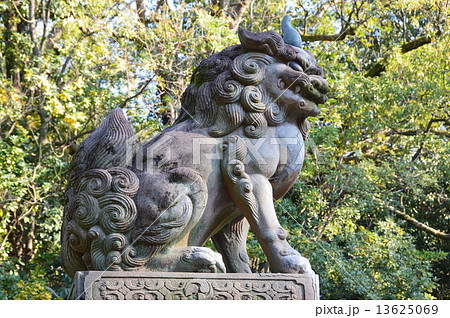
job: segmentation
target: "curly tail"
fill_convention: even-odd
[[[66,202],[64,212],[61,238],[62,244],[61,254],[63,266],[72,278],[76,271],[87,270],[126,270],[144,265],[153,254],[152,247],[141,248],[137,249],[131,246],[131,231],[137,217],[136,205],[132,199],[139,188],[139,180],[135,173],[127,168],[136,150],[136,137],[133,129],[123,115],[122,110],[118,108],[112,111],[95,131],[85,139],[76,152],[69,168],[69,178],[66,190]]]

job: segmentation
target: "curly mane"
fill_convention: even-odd
[[[259,84],[264,79],[266,66],[274,63],[278,60],[285,62],[293,61],[296,57],[296,53],[292,46],[285,44],[281,36],[272,30],[260,33],[253,33],[239,27],[239,37],[242,45],[233,45],[203,60],[193,73],[190,84],[183,94],[181,103],[182,109],[176,123],[191,119],[195,122],[192,128],[208,128],[209,135],[213,137],[223,137],[243,125],[246,136],[253,138],[261,138],[265,133],[268,126],[276,126],[282,124],[286,118],[286,111],[277,105],[267,93]],[[308,120],[304,119],[298,125],[305,139],[307,137],[309,126]],[[305,65],[305,68],[312,69],[315,73],[322,74],[322,69],[317,65]]]

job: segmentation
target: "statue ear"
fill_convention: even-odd
[[[303,137],[304,141],[306,141],[309,137],[309,132],[311,125],[307,119],[303,119],[298,122],[298,126],[301,133]]]

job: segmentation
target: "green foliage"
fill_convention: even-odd
[[[48,300],[52,299],[52,295],[45,287],[46,283],[45,272],[36,268],[35,270],[31,271],[30,275],[27,281],[21,280],[17,283],[17,287],[19,291],[15,296],[14,299],[25,300],[31,299],[32,300]]]
[[[22,263],[20,260],[16,259],[5,260],[0,263],[0,299],[6,299],[11,300],[18,299],[25,300],[29,299],[38,300],[63,299],[67,297],[69,282],[66,275],[62,271],[60,267],[60,261],[56,255],[50,253],[46,255],[42,255],[44,259],[38,259],[27,264]]]
[[[5,300],[12,300],[16,297],[14,296],[19,293],[19,289],[18,284],[20,281],[20,277],[18,274],[18,266],[15,266],[15,264],[10,262],[5,262],[3,261],[0,265],[0,299]]]
[[[368,230],[360,225],[356,225],[352,219],[355,211],[342,209],[343,211],[337,212],[341,224],[331,221],[325,232],[324,237],[317,239],[318,233],[310,224],[320,224],[321,220],[307,212],[296,217],[295,223],[288,219],[284,223],[289,230],[291,244],[309,258],[314,269],[320,274],[322,299],[433,299],[432,292],[437,287],[437,283],[431,272],[433,262],[440,261],[446,257],[445,253],[441,252],[421,251],[416,248],[413,237],[407,233],[392,219],[377,222]],[[286,206],[294,205],[287,198],[279,205]],[[285,209],[278,206],[281,215],[286,215]]]

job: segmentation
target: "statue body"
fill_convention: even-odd
[[[159,182],[154,178],[163,173],[168,173],[173,167],[173,158],[165,158],[172,156],[173,150],[168,152],[168,140],[170,140],[170,149],[177,149],[175,166],[188,167],[197,173],[201,179],[205,181],[208,194],[205,207],[198,218],[193,218],[190,224],[186,225],[185,232],[170,243],[170,248],[183,248],[189,246],[203,246],[208,239],[212,237],[216,247],[225,258],[232,252],[236,254],[231,262],[227,259],[228,271],[237,272],[250,272],[245,246],[248,229],[248,220],[241,211],[247,207],[239,207],[243,203],[237,202],[229,192],[228,187],[234,187],[223,177],[221,165],[223,155],[220,151],[224,141],[233,137],[240,142],[254,142],[255,154],[248,152],[245,167],[245,172],[254,178],[253,182],[261,191],[255,195],[260,211],[261,217],[267,218],[263,231],[268,231],[271,227],[276,235],[284,231],[277,222],[273,205],[273,199],[278,199],[288,191],[296,180],[302,164],[304,155],[304,145],[303,138],[296,124],[287,122],[277,127],[269,127],[263,140],[259,139],[259,144],[245,136],[242,126],[228,135],[226,139],[220,138],[211,138],[205,128],[187,132],[185,128],[188,123],[181,123],[173,126],[164,133],[166,138],[148,142],[141,150],[154,156],[145,158],[151,160],[157,158],[163,162],[170,162],[170,164],[159,168],[153,166],[153,174],[136,172],[140,181],[140,188],[135,197],[137,210],[143,212],[140,218],[139,228],[146,228],[167,211],[158,209],[150,217],[145,208],[153,203],[153,199],[150,193],[154,192],[154,182]],[[234,227],[240,233],[234,233],[227,225],[241,223]],[[282,247],[289,248],[285,240],[280,240],[278,248]],[[275,142],[287,139],[291,144],[279,144]],[[193,154],[192,147],[198,147],[197,154]],[[234,195],[239,196],[239,191]]]
[[[84,141],[75,155],[71,167],[71,177],[68,183],[62,238],[62,256],[64,266],[71,276],[78,270],[148,270],[153,271],[250,272],[245,243],[250,226],[267,256],[272,272],[293,273],[312,273],[309,262],[287,244],[287,234],[277,221],[273,201],[281,197],[292,187],[302,167],[309,124],[306,118],[320,113],[317,105],[325,102],[328,87],[320,68],[310,53],[287,43],[276,33],[271,31],[255,34],[240,28],[239,33],[241,45],[232,46],[205,59],[195,71],[190,84],[183,96],[181,113],[175,124],[139,148],[133,143],[134,133],[119,109],[112,111],[99,128]],[[211,237],[219,253],[202,247]]]

